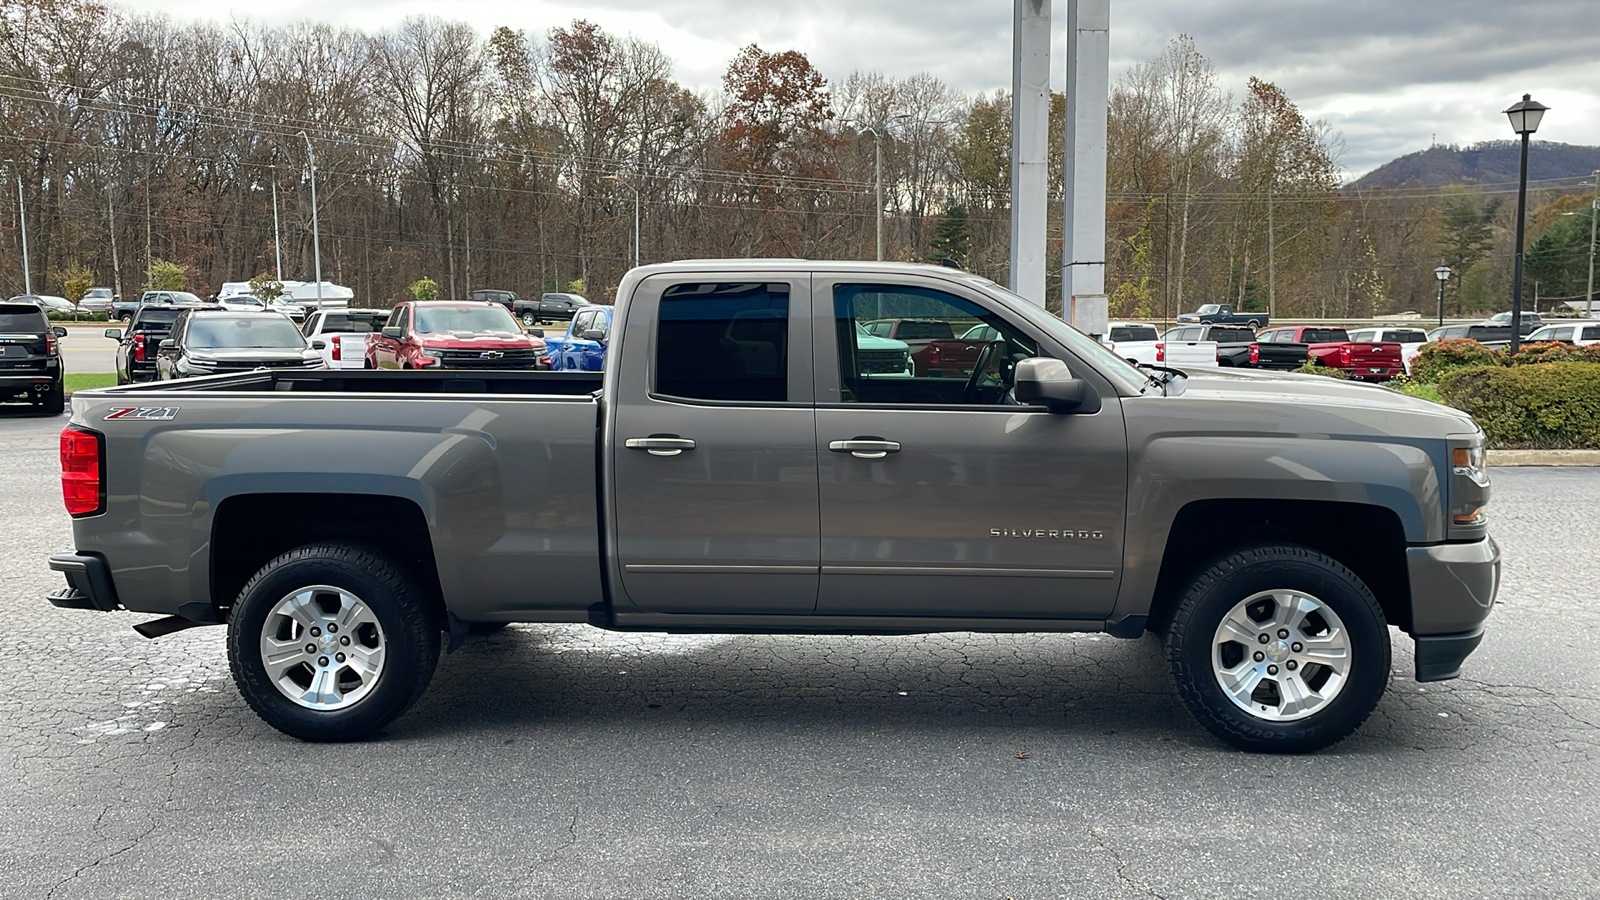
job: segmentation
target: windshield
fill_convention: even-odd
[[[505,307],[498,306],[417,307],[415,331],[423,333],[501,333],[513,335],[520,333],[520,329]]]
[[[196,294],[174,290],[171,294],[173,304],[178,305],[199,305],[203,302]]]
[[[307,347],[304,337],[292,322],[279,316],[262,314],[250,317],[208,317],[191,320],[184,339],[190,347],[205,349],[269,349],[302,350]]]
[[[1100,371],[1122,387],[1132,392],[1141,392],[1151,384],[1149,376],[1097,341],[1050,314],[1025,298],[981,276],[972,276],[972,280],[991,292],[1011,301],[1012,308],[1016,313],[1066,346],[1079,356],[1093,360]]]
[[[1213,314],[1221,311],[1221,306],[1217,304],[1205,304],[1200,307],[1197,312],[1200,314]]]

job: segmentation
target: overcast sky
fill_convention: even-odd
[[[1526,92],[1552,108],[1536,137],[1565,143],[1600,145],[1600,0],[1138,0],[1112,0],[1112,77],[1155,55],[1177,34],[1189,33],[1237,98],[1251,75],[1275,82],[1311,117],[1325,119],[1344,137],[1343,167],[1352,177],[1436,141],[1462,144],[1513,137],[1502,111]],[[501,24],[536,34],[581,16],[614,33],[652,39],[677,61],[678,80],[693,89],[717,90],[723,70],[738,48],[753,42],[768,50],[800,50],[832,81],[859,69],[901,77],[925,71],[968,93],[1010,87],[1011,4],[1005,0],[477,0],[281,0],[265,6],[229,0],[111,0],[126,9],[167,14],[178,20],[247,17],[270,23],[312,18],[374,31],[413,15],[428,14],[467,21],[484,33]],[[1064,53],[1058,36],[1053,65],[1056,88],[1064,84]],[[1054,27],[1065,30],[1065,0],[1054,0]]]

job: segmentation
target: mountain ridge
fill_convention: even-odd
[[[1346,185],[1347,190],[1419,186],[1514,184],[1519,180],[1520,142],[1513,140],[1484,141],[1467,147],[1440,144],[1396,158]],[[1529,182],[1586,178],[1600,167],[1600,147],[1533,140],[1529,146]]]

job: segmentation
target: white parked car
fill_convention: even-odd
[[[264,311],[268,308],[262,301],[251,295],[237,295],[221,299],[217,302],[223,307],[233,311]]]
[[[1403,363],[1406,373],[1410,374],[1413,362],[1419,352],[1422,345],[1428,341],[1428,334],[1424,329],[1418,328],[1373,327],[1352,330],[1348,331],[1348,341],[1364,343],[1396,342],[1400,344]]]
[[[1545,342],[1553,341],[1582,346],[1600,344],[1600,321],[1584,320],[1574,320],[1547,324],[1531,333],[1528,337],[1524,339],[1524,343]]]
[[[339,308],[310,311],[301,329],[309,342],[322,341],[324,345],[320,351],[328,369],[361,369],[365,367],[367,343],[371,335],[381,331],[390,315],[390,310]]]

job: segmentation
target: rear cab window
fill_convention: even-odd
[[[663,293],[657,317],[653,392],[666,397],[708,401],[783,402],[788,401],[788,342],[790,311],[790,292],[788,284],[673,284]]]

